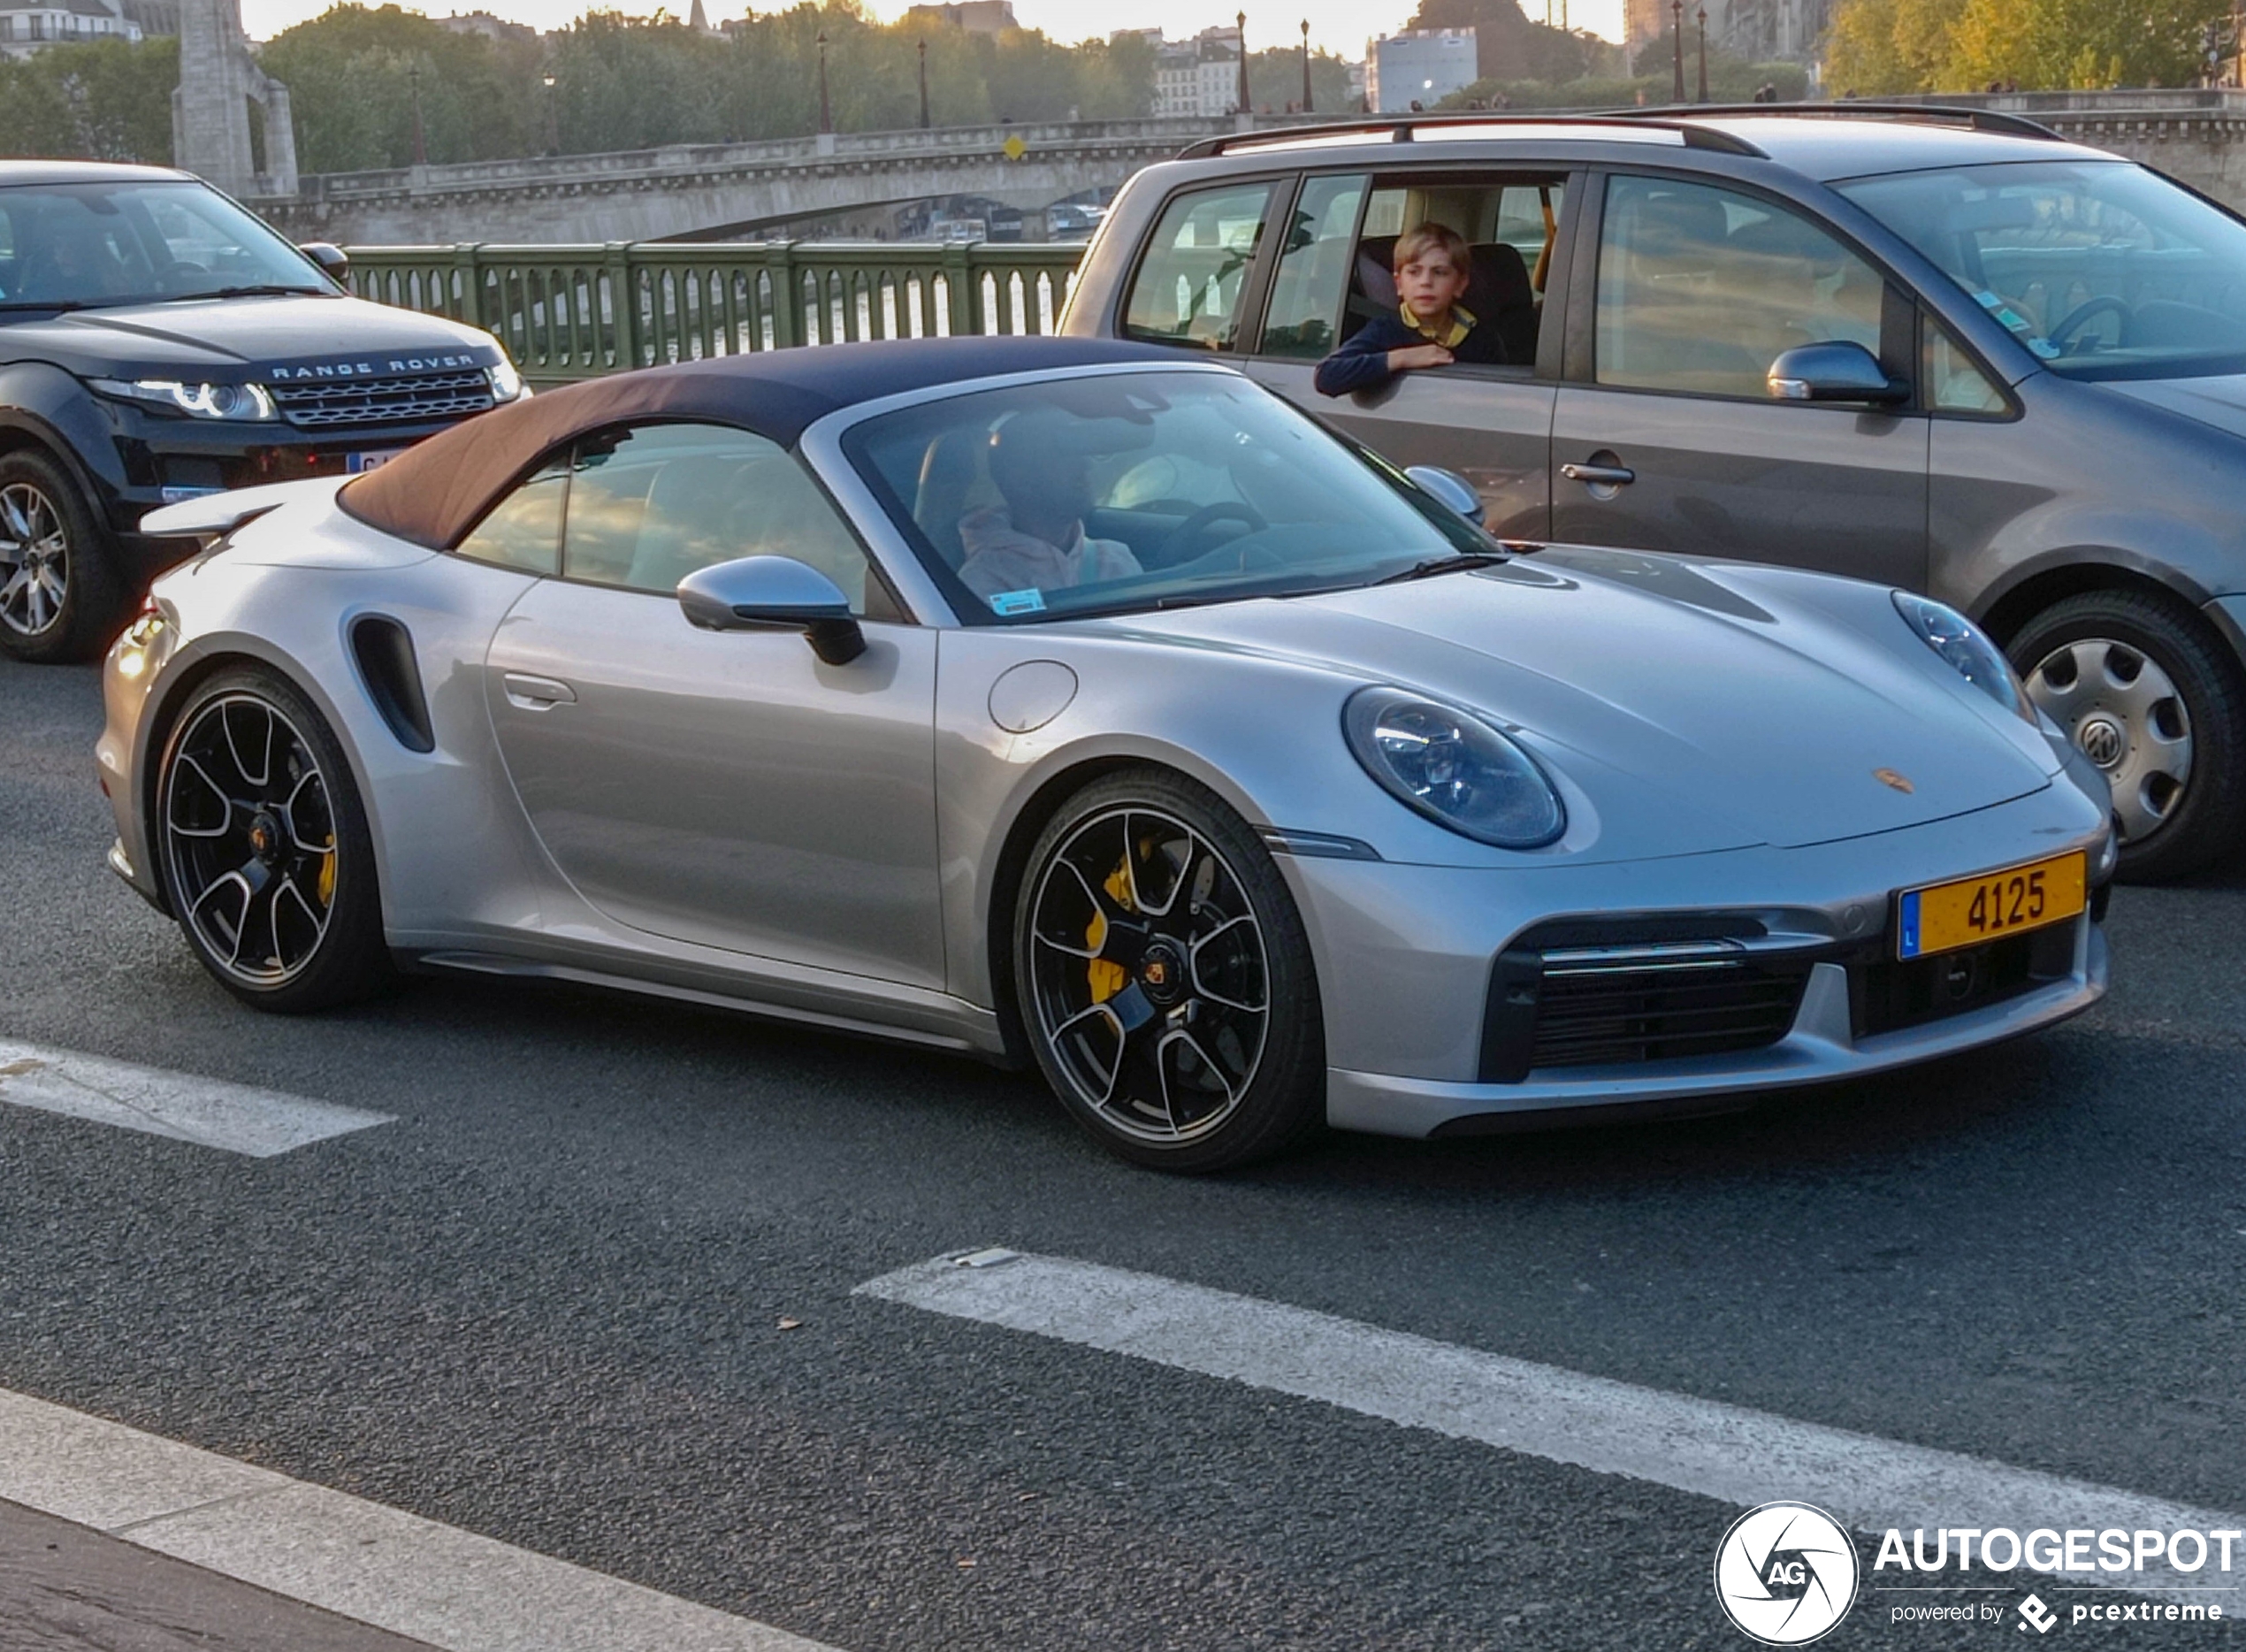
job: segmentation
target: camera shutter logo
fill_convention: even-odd
[[[1717,1599],[1734,1625],[1753,1640],[1772,1646],[1799,1646],[1822,1638],[1845,1617],[1854,1602],[1860,1565],[1855,1546],[1845,1528],[1824,1511],[1800,1502],[1773,1502],[1751,1510],[1730,1526],[1719,1547],[1714,1569]]]

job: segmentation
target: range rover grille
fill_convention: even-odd
[[[495,403],[489,379],[481,370],[393,377],[279,384],[269,386],[275,405],[287,421],[299,428],[317,429],[385,424],[408,424],[462,417],[490,409]]]

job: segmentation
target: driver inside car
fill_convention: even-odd
[[[987,453],[988,475],[1005,503],[971,512],[958,523],[965,558],[959,573],[963,583],[986,600],[1019,592],[1047,591],[1127,577],[1143,571],[1130,548],[1119,541],[1088,538],[1082,519],[1093,506],[1089,455],[1068,440],[1067,421],[1058,414],[1042,417],[1021,413],[1007,419],[992,432]]]

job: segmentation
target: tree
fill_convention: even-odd
[[[1283,111],[1300,105],[1303,96],[1302,50],[1299,46],[1274,48],[1249,54],[1249,97],[1254,108]],[[1312,104],[1317,113],[1339,114],[1351,112],[1348,67],[1342,59],[1321,50],[1310,55]]]
[[[57,44],[19,62],[0,62],[0,154],[80,157],[166,165],[172,162],[171,92],[178,79],[178,42],[170,37],[134,43],[120,41]]]

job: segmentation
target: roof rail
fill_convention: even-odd
[[[1396,114],[1353,120],[1234,133],[1198,141],[1180,150],[1178,159],[1215,157],[1248,146],[1280,146],[1301,141],[1357,135],[1399,143],[1412,142],[1417,130],[1431,127],[1532,126],[1653,127],[1677,131],[1686,146],[1763,158],[1765,152],[1748,141],[1722,130],[1699,125],[1672,111],[1649,110],[1596,112],[1467,111],[1447,114]]]
[[[1652,118],[1664,124],[1704,116],[1753,116],[1909,119],[1961,122],[1977,130],[2066,141],[2060,134],[2021,114],[1957,104],[1923,103],[1889,100],[1837,100],[1834,102],[1670,105],[1620,109],[1609,112],[1614,119]]]

